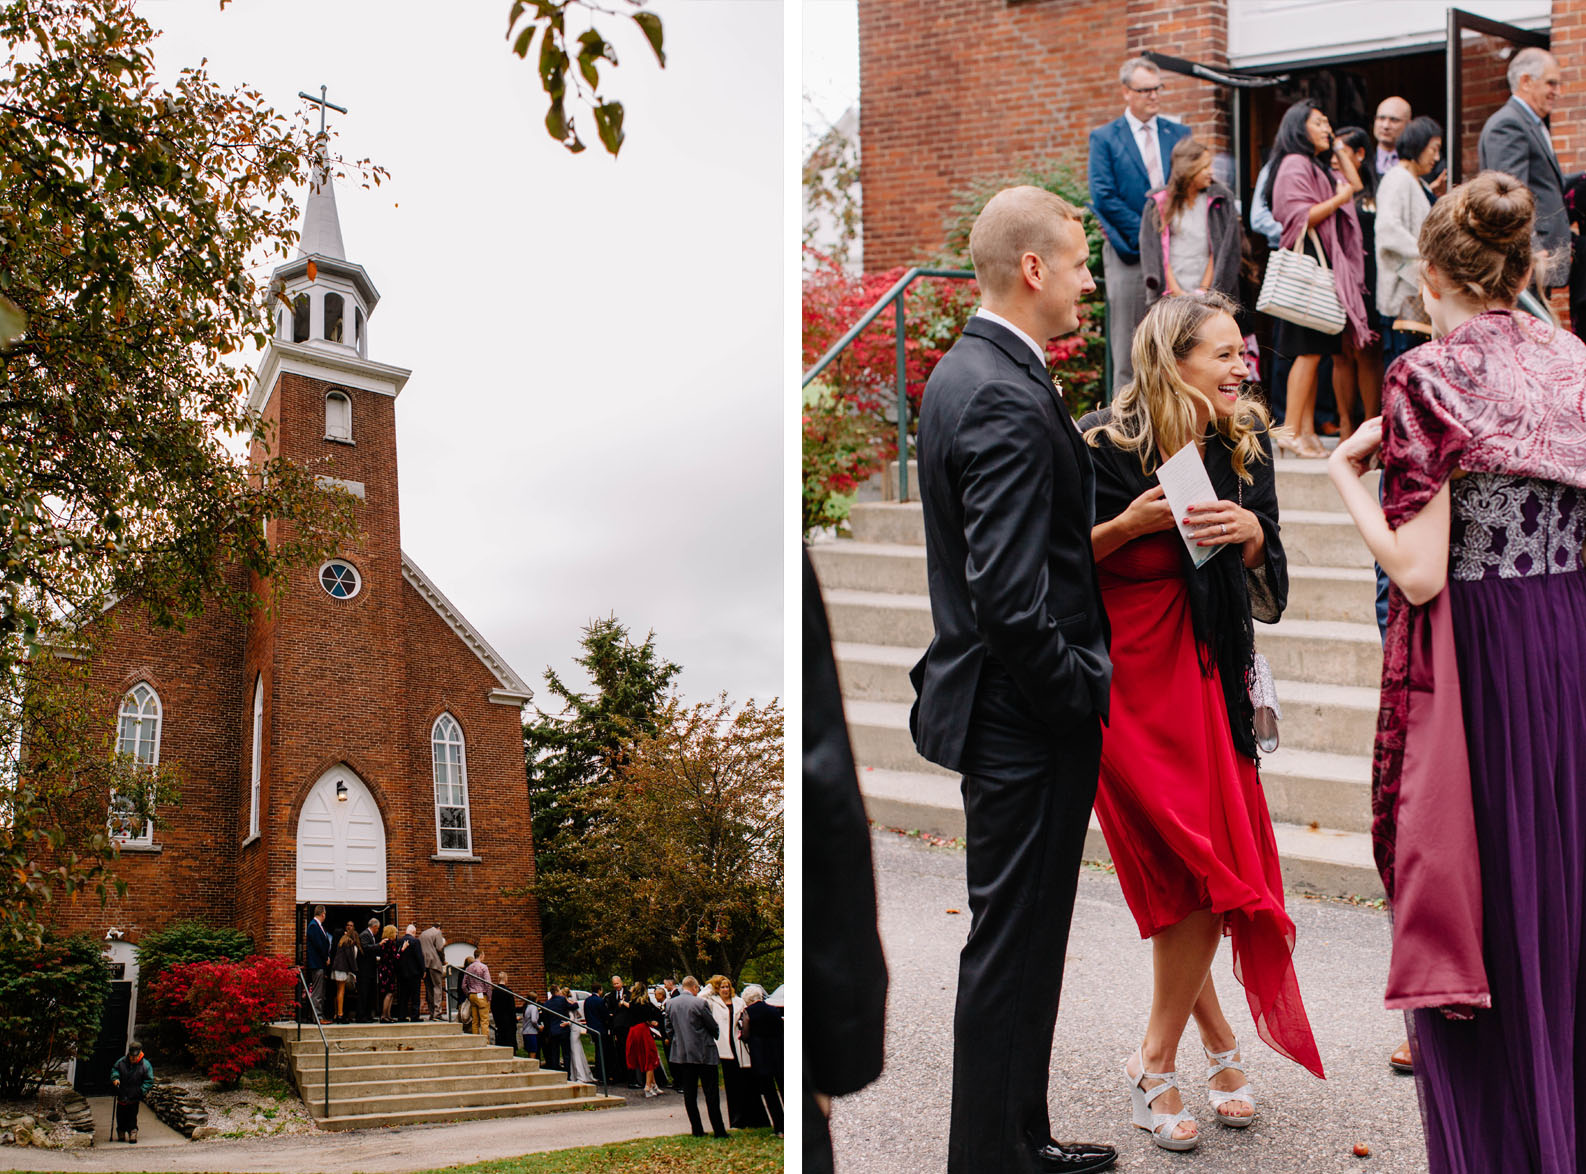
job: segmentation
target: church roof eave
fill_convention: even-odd
[[[368,312],[372,312],[380,297],[366,270],[362,265],[337,257],[320,254],[312,254],[299,256],[278,266],[273,275],[273,282],[278,288],[306,275],[308,264],[314,262],[317,273],[346,279],[353,285]]]
[[[281,371],[289,371],[397,397],[411,376],[411,370],[362,358],[350,348],[334,349],[324,346],[273,339],[268,344],[251,388],[247,406],[249,412],[254,418],[262,414]]]
[[[500,687],[490,693],[489,700],[495,703],[521,705],[532,699],[533,691],[423,572],[404,551],[402,558],[402,575],[493,674]]]

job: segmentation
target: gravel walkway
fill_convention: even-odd
[[[1329,1079],[1319,1081],[1260,1043],[1223,944],[1214,971],[1223,1004],[1246,1050],[1260,1107],[1260,1120],[1242,1132],[1217,1126],[1202,1093],[1191,1100],[1204,1136],[1200,1149],[1187,1155],[1162,1152],[1130,1124],[1121,1064],[1142,1035],[1150,994],[1150,946],[1140,939],[1113,876],[1090,868],[1081,874],[1051,1068],[1049,1093],[1055,1135],[1116,1145],[1119,1171],[1201,1171],[1223,1174],[1312,1174],[1350,1170],[1403,1174],[1427,1170],[1413,1079],[1392,1073],[1385,1060],[1404,1035],[1403,1016],[1382,1009],[1389,945],[1388,918],[1377,910],[1291,896],[1288,904],[1297,925],[1296,969]],[[833,1129],[839,1174],[918,1174],[945,1168],[951,1077],[951,1034],[958,951],[969,927],[963,851],[924,845],[888,831],[873,835],[882,933],[890,972],[886,1069],[876,1084],[834,1106]],[[1198,1042],[1191,1024],[1179,1054],[1185,1075],[1202,1076]],[[1353,1156],[1355,1142],[1368,1144],[1372,1157]]]

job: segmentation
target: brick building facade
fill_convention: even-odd
[[[1316,96],[1337,126],[1358,123],[1369,131],[1376,101],[1397,92],[1450,129],[1445,97],[1445,12],[1441,6],[1385,6],[1352,0],[1310,6],[1246,0],[859,0],[861,174],[866,268],[876,270],[917,262],[939,251],[956,194],[978,181],[1014,174],[1026,165],[1068,162],[1083,180],[1089,132],[1122,113],[1116,70],[1126,58],[1151,50],[1220,70],[1288,77],[1280,86],[1240,90],[1168,71],[1162,114],[1186,123],[1221,155],[1242,195],[1252,183],[1283,107],[1301,95]],[[1551,120],[1554,145],[1566,173],[1586,167],[1586,0],[1510,0],[1503,4],[1473,2],[1456,5],[1501,21],[1523,17],[1524,28],[1548,36],[1563,73],[1564,95]],[[1501,38],[1468,33],[1462,39],[1463,102],[1446,149],[1460,146],[1474,175],[1475,139],[1485,118],[1508,96],[1503,69],[1513,46]],[[1260,53],[1263,30],[1284,25],[1292,31],[1272,52]],[[1413,28],[1412,7],[1431,16]]]
[[[108,948],[131,981],[139,937],[178,918],[195,917],[246,931],[259,951],[291,957],[298,951],[307,908],[323,902],[336,929],[347,920],[441,925],[455,955],[480,944],[520,991],[544,990],[545,977],[537,908],[531,898],[502,895],[534,876],[520,712],[531,690],[400,548],[395,402],[410,373],[368,358],[367,322],[379,298],[365,271],[344,256],[332,187],[326,180],[309,196],[299,255],[276,271],[275,284],[286,297],[251,396],[275,452],[320,469],[355,498],[356,535],[329,563],[294,569],[280,602],[246,616],[212,606],[178,632],[156,629],[130,606],[114,608],[92,673],[125,699],[116,720],[123,749],[180,767],[181,802],[160,828],[129,827],[120,866],[129,891],[103,911],[88,901],[71,906],[68,927],[123,935]]]

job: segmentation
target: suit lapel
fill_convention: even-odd
[[[1542,149],[1543,156],[1547,159],[1562,188],[1563,184],[1563,175],[1550,139],[1547,125],[1529,116],[1523,111],[1516,111],[1518,115],[1526,126],[1533,139]]]
[[[1120,116],[1114,124],[1121,154],[1137,172],[1139,178],[1145,181],[1149,189],[1149,173],[1145,165],[1138,142],[1126,117]]]

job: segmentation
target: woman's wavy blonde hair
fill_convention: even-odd
[[[1232,416],[1219,418],[1205,394],[1188,385],[1179,374],[1178,363],[1193,351],[1205,323],[1219,313],[1234,316],[1238,307],[1224,295],[1213,291],[1164,297],[1150,308],[1134,334],[1131,348],[1134,376],[1113,401],[1111,421],[1088,430],[1085,440],[1095,446],[1097,436],[1104,433],[1119,450],[1134,452],[1148,475],[1162,461],[1196,439],[1197,404],[1206,406],[1216,430],[1227,439],[1232,449],[1231,466],[1246,484],[1254,480],[1249,465],[1264,458],[1258,434],[1270,430],[1270,417],[1264,405],[1241,394]]]

